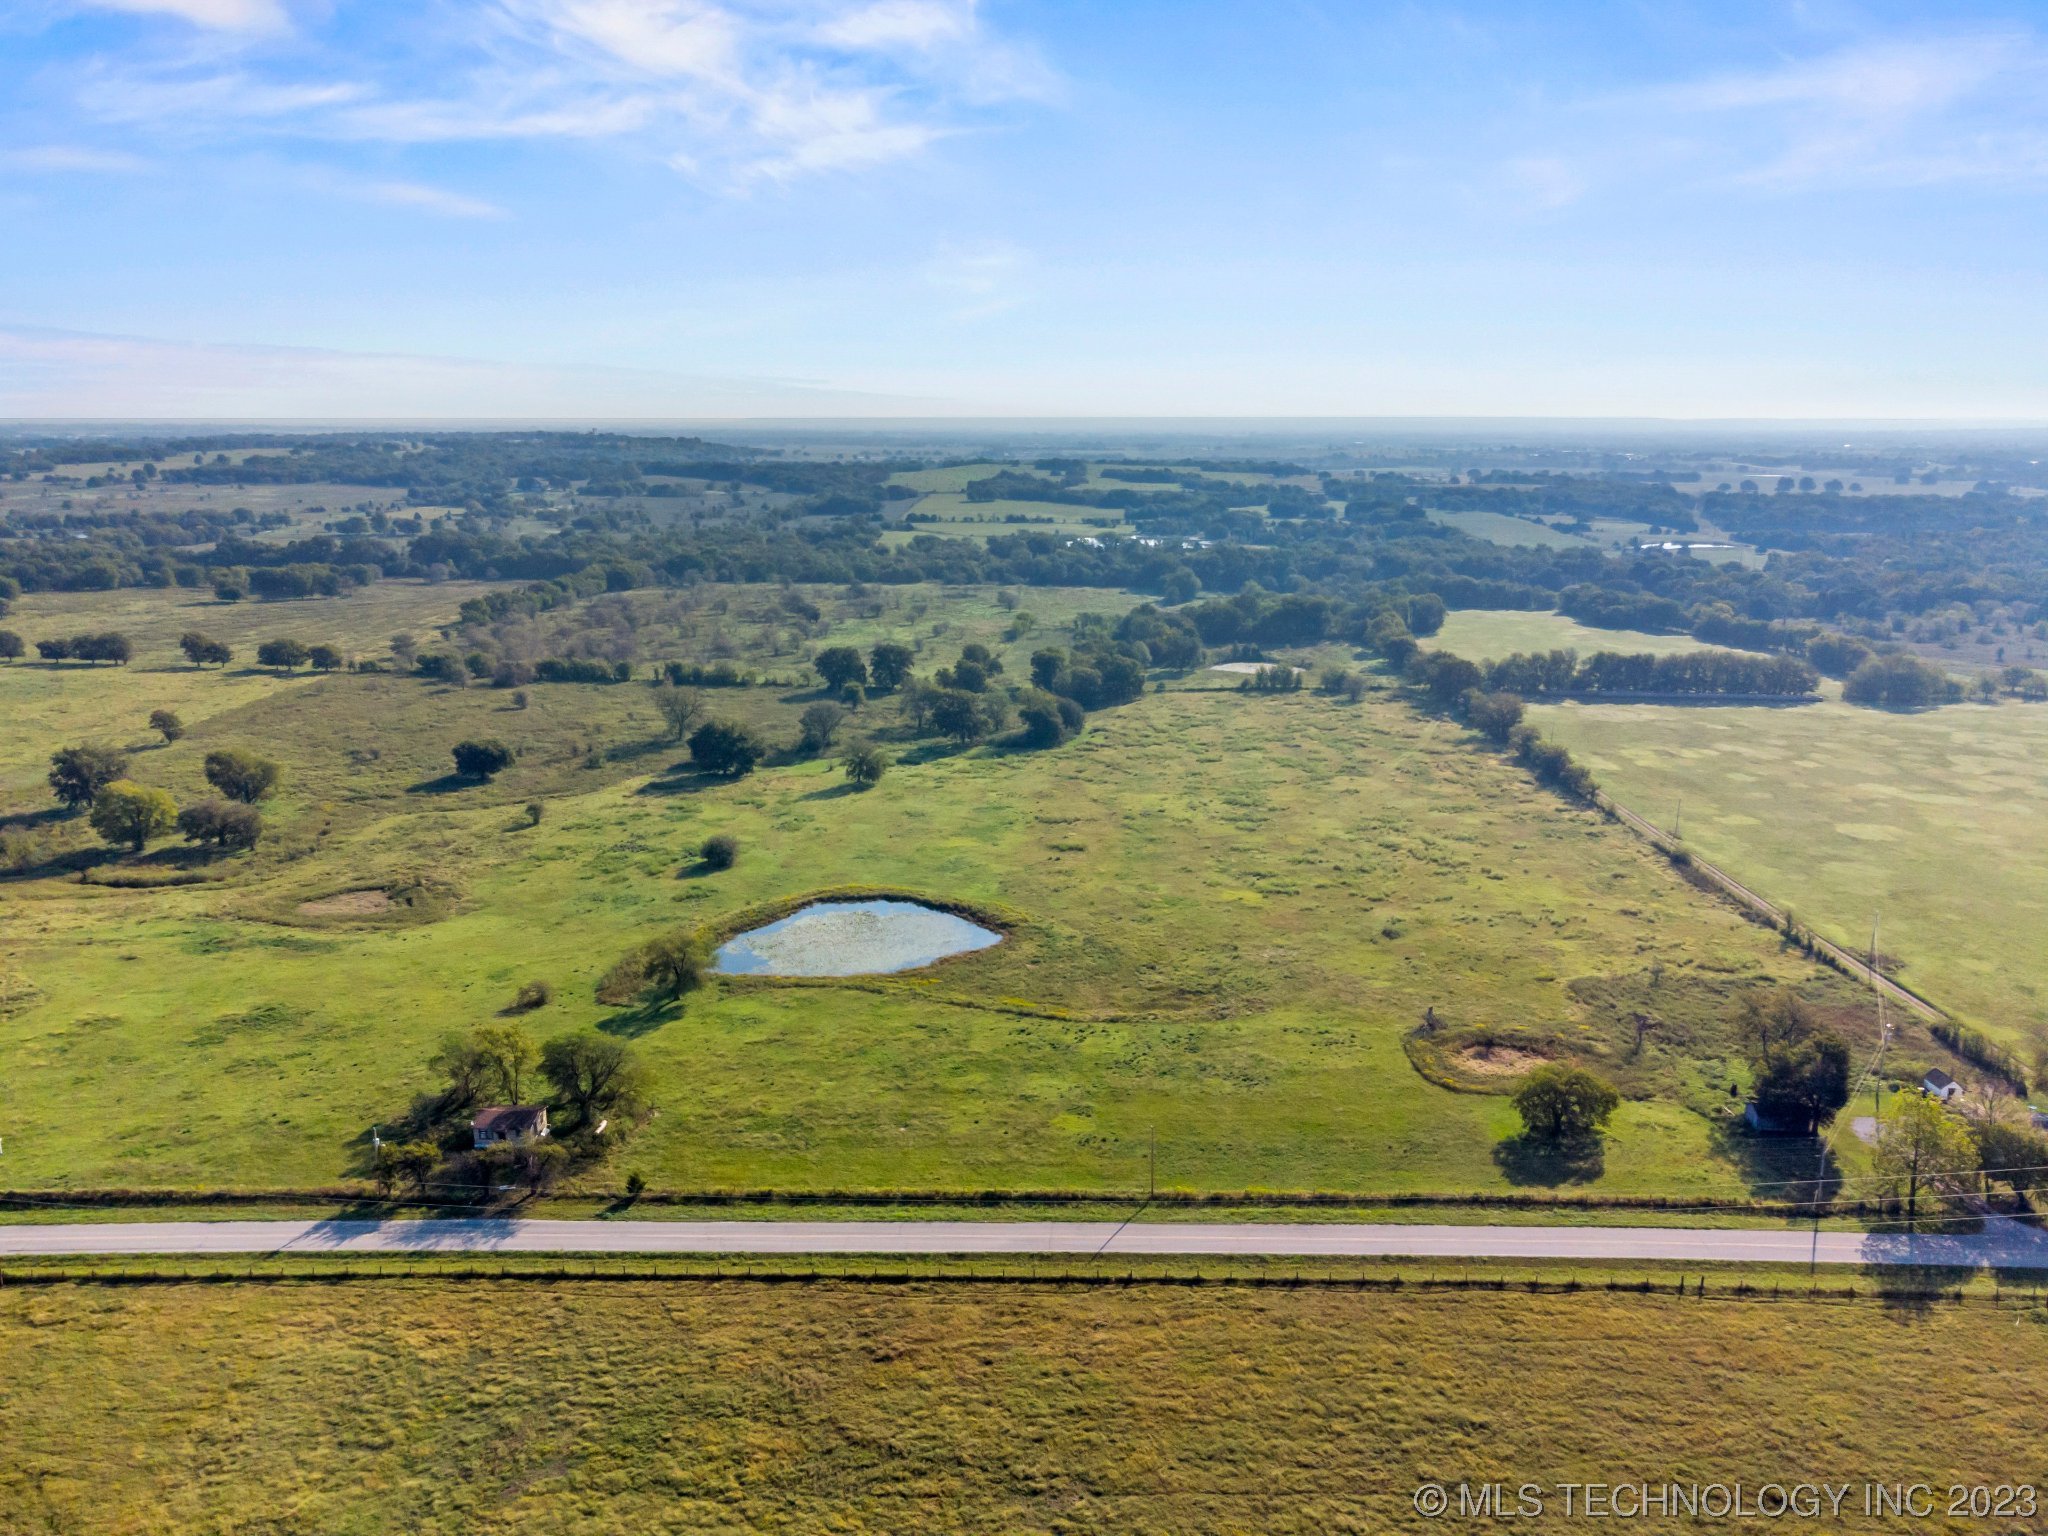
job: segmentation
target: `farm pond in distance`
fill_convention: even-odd
[[[949,912],[906,900],[817,901],[777,920],[736,935],[715,951],[713,969],[724,975],[839,976],[897,972],[925,965],[950,956],[983,949],[1001,942],[1003,935]]]

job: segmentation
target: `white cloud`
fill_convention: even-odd
[[[29,171],[50,173],[123,174],[138,173],[148,168],[149,162],[140,156],[123,151],[114,151],[74,145],[53,144],[26,147],[0,153],[0,165]]]
[[[95,8],[140,14],[157,14],[173,16],[199,27],[228,32],[272,32],[284,30],[289,24],[287,16],[276,0],[87,0]]]
[[[70,88],[76,102],[95,120],[239,147],[286,137],[430,144],[527,138],[617,141],[726,190],[870,168],[915,156],[999,104],[1049,98],[1056,85],[1031,50],[989,31],[971,0],[488,0],[427,12],[427,20],[349,49],[301,38],[281,49],[234,38],[210,47],[106,52],[73,64]],[[153,6],[219,27],[255,27],[276,9],[271,0],[118,0],[124,6]]]
[[[828,19],[818,30],[819,38],[836,46],[853,50],[884,49],[905,46],[923,50],[972,39],[977,25],[973,4],[948,4],[940,0],[880,0]]]

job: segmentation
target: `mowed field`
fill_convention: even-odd
[[[2040,1311],[2017,1305],[1911,1310],[1861,1303],[1742,1302],[1649,1296],[963,1287],[439,1281],[270,1286],[16,1287],[0,1293],[0,1531],[423,1533],[832,1531],[898,1536],[920,1533],[1377,1533],[1482,1528],[1482,1519],[1425,1520],[1413,1503],[1420,1484],[1541,1484],[1549,1513],[1516,1528],[1583,1530],[1561,1512],[1566,1483],[1831,1484],[1894,1483],[1934,1484],[1945,1516],[1949,1485],[2048,1482],[2036,1427],[2048,1411],[2048,1341]],[[2020,1530],[2032,1521],[1873,1519],[1715,1522],[1724,1529]],[[1653,1515],[1625,1523],[1648,1532],[1695,1528]]]
[[[1558,612],[1522,610],[1454,610],[1447,614],[1439,632],[1422,643],[1430,649],[1438,649],[1479,662],[1498,660],[1514,654],[1542,653],[1569,648],[1586,657],[1601,651],[1660,655],[1714,649],[1688,635],[1599,628],[1584,625]]]
[[[1868,946],[1874,921],[1900,979],[2019,1049],[2048,1038],[2048,707],[2009,702],[1903,714],[1845,706],[1831,684],[1827,702],[1791,709],[1568,704],[1531,710],[1541,728],[1583,758],[1615,798],[1668,829],[1682,816],[1685,842],[1828,937],[1859,950]]]
[[[1530,719],[1586,761],[1615,799],[1667,829],[1681,825],[1687,844],[1827,936],[1858,950],[1868,947],[1873,921],[1902,981],[2018,1047],[2048,1037],[2048,885],[2040,879],[2048,844],[2048,708],[2009,701],[1907,714],[1845,706],[1836,683],[1824,682],[1825,702],[1792,708],[1570,703],[1532,707]],[[1557,648],[1668,652],[1703,648],[1690,637],[1592,629],[1553,612],[1454,611],[1429,644],[1477,660]]]
[[[644,687],[536,686],[524,711],[495,689],[443,690],[406,677],[346,675],[282,685],[215,715],[174,747],[136,754],[136,773],[192,799],[205,750],[249,745],[284,762],[271,846],[215,883],[136,891],[49,877],[0,885],[11,1008],[0,1019],[0,1095],[10,1183],[59,1186],[319,1185],[362,1169],[369,1133],[434,1085],[424,1063],[443,1031],[491,1020],[523,981],[547,980],[557,1000],[525,1021],[538,1037],[592,1023],[633,1038],[655,1071],[657,1116],[597,1182],[640,1170],[658,1187],[1131,1188],[1156,1135],[1161,1183],[1201,1188],[1484,1189],[1567,1177],[1496,1158],[1514,1117],[1503,1097],[1436,1088],[1411,1067],[1401,1042],[1427,1011],[1461,1030],[1537,1026],[1568,1049],[1612,1047],[1626,1006],[1733,1012],[1745,987],[1784,981],[1838,988],[1598,816],[1565,805],[1459,731],[1380,692],[1363,701],[1245,695],[1203,673],[1096,716],[1076,742],[1042,754],[910,743],[879,788],[850,793],[832,762],[781,760],[736,784],[710,783],[677,766]],[[722,981],[667,1012],[600,1008],[594,982],[627,948],[677,926],[723,930],[756,905],[859,884],[984,905],[1011,930],[1007,943],[924,972],[836,984]],[[1744,1191],[1709,1119],[1660,1092],[1624,1105],[1602,1165],[1568,1174],[1620,1192]],[[911,609],[834,626],[831,639],[918,638],[928,669],[974,638],[1001,646],[1015,671],[1085,602],[1121,612],[1127,594],[1026,592],[1040,623],[1024,638],[994,593],[933,591]],[[709,691],[711,710],[787,743],[812,691],[761,687]],[[453,741],[498,734],[524,754],[489,786],[446,778]],[[66,688],[102,687],[110,719],[138,717],[137,672],[68,673]],[[412,902],[364,919],[312,904],[370,890]],[[739,867],[707,875],[693,851],[720,831],[740,838]],[[875,700],[850,729],[893,731],[897,706]],[[1725,1080],[1693,1081],[1691,1102],[1729,1106]],[[53,742],[20,747],[19,777]]]

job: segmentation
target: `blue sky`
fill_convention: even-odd
[[[777,0],[0,0],[0,415],[302,416],[1307,415],[2048,418],[2048,14],[2041,6],[1769,4],[1387,4]]]

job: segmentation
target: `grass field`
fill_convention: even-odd
[[[1592,548],[1592,541],[1533,520],[1483,510],[1461,511],[1432,511],[1428,515],[1432,521],[1457,529],[1474,538],[1505,546],[1560,548]]]
[[[921,534],[982,539],[1028,532],[1048,532],[1066,536],[1104,536],[1126,527],[1119,512],[1047,502],[1004,500],[974,502],[957,493],[935,492],[910,505],[906,512],[938,520],[905,525],[885,533],[885,540],[899,545]]]
[[[2036,1309],[1617,1297],[1150,1289],[1081,1290],[709,1284],[426,1281],[277,1286],[17,1287],[0,1294],[0,1531],[192,1532],[835,1531],[850,1533],[1370,1533],[1482,1528],[1486,1521],[1421,1518],[1412,1500],[1422,1482],[1542,1484],[1550,1514],[1517,1527],[1583,1529],[1561,1515],[1563,1482],[1935,1484],[2013,1484],[2048,1478],[2035,1427],[2048,1410],[2048,1336]],[[2030,1522],[1877,1521],[1727,1523],[1732,1529],[2013,1530]],[[1695,1527],[1652,1517],[1627,1523],[1652,1532]]]
[[[1,958],[14,1004],[0,1021],[8,1176],[16,1185],[322,1184],[360,1167],[369,1125],[393,1121],[428,1083],[423,1061],[444,1029],[487,1021],[528,978],[549,980],[558,1001],[527,1021],[537,1035],[591,1022],[634,1036],[656,1072],[658,1116],[623,1157],[659,1187],[1130,1187],[1156,1131],[1161,1182],[1203,1188],[1470,1189],[1586,1180],[1628,1192],[1742,1191],[1759,1172],[1717,1130],[1730,1066],[1675,1031],[1632,1063],[1619,1058],[1630,1007],[1701,1021],[1734,1013],[1743,987],[1795,979],[1840,1010],[1857,998],[1679,879],[1634,841],[1385,693],[1361,703],[1243,695],[1205,675],[1092,718],[1086,735],[1055,753],[953,752],[917,743],[874,792],[849,794],[829,762],[786,762],[728,786],[674,771],[642,687],[536,687],[525,711],[494,689],[438,690],[408,678],[348,676],[276,687],[138,760],[137,773],[192,797],[203,752],[224,742],[258,746],[285,762],[273,846],[217,883],[136,891],[48,878],[11,884]],[[984,905],[1007,915],[1009,942],[926,973],[829,985],[727,981],[665,1015],[602,1010],[592,987],[616,955],[668,927],[721,924],[754,905],[847,885],[884,885]],[[1513,1114],[1498,1095],[1451,1092],[1417,1076],[1402,1045],[1427,1008],[1457,1029],[1531,1029],[1572,1052],[1611,1057],[1640,1083],[1600,1166],[1558,1169],[1503,1154]],[[834,619],[829,637],[863,645],[890,633],[921,640],[929,667],[970,638],[995,642],[1014,667],[1086,604],[1119,611],[1126,595],[1025,593],[1040,625],[1024,638],[993,592],[902,594],[904,608]],[[711,707],[788,741],[806,689],[714,690]],[[489,787],[447,782],[448,745],[471,734],[501,734],[525,754]],[[415,907],[361,922],[308,914],[302,904],[365,889],[424,893]],[[713,831],[740,837],[739,867],[707,877],[692,852]],[[67,675],[137,711],[134,672]],[[875,700],[854,726],[889,729],[896,706]]]
[[[1794,709],[1569,704],[1532,710],[1544,731],[1583,757],[1615,798],[1669,829],[1681,814],[1686,842],[1829,937],[1860,950],[1881,918],[1881,948],[1899,966],[1899,978],[2017,1047],[2048,1037],[2048,891],[2041,874],[2048,861],[2048,707],[2011,703],[1902,714],[1856,708],[1834,700]]]
[[[223,603],[209,593],[180,589],[132,589],[90,594],[30,594],[17,601],[4,626],[34,640],[110,629],[130,636],[136,656],[125,668],[29,662],[0,666],[0,703],[9,727],[0,733],[0,812],[47,799],[43,781],[52,749],[81,741],[147,746],[156,741],[146,723],[152,710],[169,707],[189,726],[316,684],[308,671],[289,677],[254,666],[255,648],[264,639],[283,637],[336,645],[352,655],[383,655],[393,635],[405,631],[429,641],[435,628],[454,620],[461,602],[488,589],[483,583],[378,582],[343,599]],[[237,656],[226,669],[193,669],[178,650],[178,637],[193,629],[230,644]]]
[[[1603,651],[1665,655],[1713,648],[1687,635],[1594,628],[1556,612],[1516,610],[1454,610],[1446,616],[1442,629],[1423,644],[1476,661],[1497,660],[1513,654],[1542,653],[1558,649],[1572,649],[1584,656]]]

